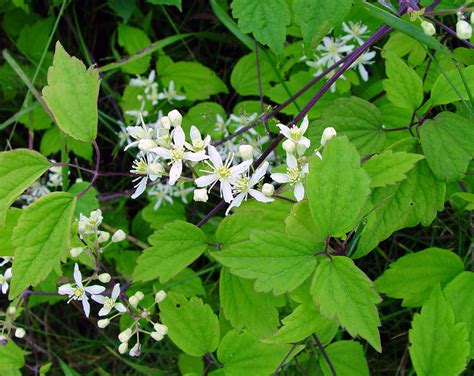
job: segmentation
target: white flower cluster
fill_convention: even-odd
[[[6,312],[0,311],[0,347],[6,344],[9,338],[13,335],[17,338],[22,338],[27,334],[24,328],[20,327],[15,324],[15,320],[17,317],[17,310],[16,306],[12,305],[7,308]]]
[[[9,267],[2,272],[0,270],[0,293],[2,294],[6,294],[9,288],[9,281],[12,277],[12,269],[13,268]],[[5,256],[4,257],[0,257],[0,267],[4,267],[4,266],[12,262],[13,257]]]

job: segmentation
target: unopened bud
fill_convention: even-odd
[[[324,146],[325,146],[328,141],[337,135],[337,134],[336,130],[332,127],[328,127],[324,129],[321,139],[321,145]]]
[[[150,139],[143,139],[139,141],[138,147],[141,151],[146,152],[150,152],[152,149],[157,147],[157,146],[156,142]]]
[[[472,34],[472,27],[469,23],[464,20],[459,20],[456,25],[456,33],[458,38],[462,40],[466,40],[471,38]]]
[[[156,293],[155,297],[155,301],[157,304],[161,303],[165,299],[167,295],[165,291],[164,290],[160,290],[160,291]]]
[[[157,332],[153,332],[152,331],[151,336],[155,341],[161,341],[164,337],[164,335]]]
[[[17,328],[15,331],[15,337],[19,338],[23,338],[24,337],[26,333],[24,329],[22,328]]]
[[[78,233],[79,235],[83,235],[85,233],[86,229],[86,225],[81,220],[78,224]]]
[[[70,253],[71,257],[76,258],[85,250],[81,247],[75,247],[77,248],[72,248],[70,251]]]
[[[119,334],[118,338],[122,343],[124,342],[128,342],[133,334],[132,330],[131,328],[127,328]]]
[[[107,283],[110,282],[111,278],[111,275],[108,273],[103,273],[98,276],[99,281],[103,283]]]
[[[262,192],[265,196],[270,197],[274,194],[274,190],[275,190],[273,185],[269,183],[264,183],[262,187]]]
[[[295,152],[296,147],[295,143],[292,140],[288,139],[282,143],[283,148],[286,152],[291,154]]]
[[[136,343],[132,348],[129,353],[130,356],[134,357],[138,357],[141,353],[141,345],[138,343]]]
[[[207,190],[204,188],[200,189],[196,189],[194,190],[193,197],[194,201],[201,202],[207,202],[209,197],[208,196]]]
[[[153,162],[148,165],[148,171],[150,175],[155,175],[160,176],[163,174],[164,170],[162,165],[158,162]]]
[[[138,291],[134,294],[135,298],[136,296],[139,301],[140,301],[144,299],[144,293],[140,291]]]
[[[426,21],[422,21],[421,24],[421,26],[426,36],[433,36],[436,32],[435,26],[430,22]]]
[[[253,159],[253,147],[250,145],[240,145],[239,147],[239,151],[241,156],[244,161],[251,160]]]
[[[103,243],[108,241],[110,238],[110,233],[109,233],[105,231],[98,231],[98,239],[97,239],[99,243]]]
[[[298,155],[300,156],[304,155],[305,151],[306,153],[307,148],[304,144],[300,143],[299,142],[296,146],[296,150]]]
[[[16,310],[17,311],[15,306],[9,306],[7,310],[7,314],[11,316],[14,316],[16,314]]]
[[[102,320],[98,320],[97,324],[99,328],[105,328],[110,324],[110,320],[108,319],[100,319]]]
[[[174,127],[177,127],[181,125],[182,120],[182,116],[178,110],[173,110],[168,113],[168,117],[171,123]]]
[[[163,127],[164,128],[168,130],[171,128],[171,124],[170,120],[168,116],[164,116],[160,118],[160,122]]]
[[[126,235],[124,231],[120,229],[113,234],[112,238],[112,242],[115,243],[120,242],[126,239]]]
[[[124,342],[119,345],[118,350],[120,354],[125,354],[127,352],[128,348],[128,343],[126,342]]]
[[[165,335],[168,333],[168,328],[167,326],[162,324],[156,323],[155,325],[154,323],[154,328],[155,332],[156,332],[164,336]]]
[[[136,308],[138,306],[139,300],[135,295],[133,296],[131,296],[128,301],[129,301],[129,303],[132,307]]]

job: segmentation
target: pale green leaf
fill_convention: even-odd
[[[8,374],[5,372],[19,369],[23,367],[25,363],[24,358],[27,353],[17,346],[14,341],[10,339],[6,345],[0,347],[0,374]]]
[[[440,105],[460,101],[460,100],[469,101],[470,99],[468,91],[466,89],[466,84],[470,93],[474,93],[474,65],[471,66],[460,68],[461,72],[457,69],[452,69],[444,74],[440,73],[432,88],[431,93],[430,102],[434,105]]]
[[[200,130],[201,134],[211,135],[214,138],[219,138],[223,136],[221,132],[216,131],[219,115],[225,122],[226,118],[226,112],[220,104],[213,102],[202,102],[190,108],[187,114],[183,116],[182,128],[188,134],[192,125],[196,126]]]
[[[411,344],[409,351],[412,362],[417,375],[422,376],[436,376],[459,375],[466,367],[469,354],[469,343],[467,340],[467,331],[465,323],[455,323],[455,319],[453,311],[443,295],[438,285],[433,289],[429,298],[423,306],[420,313],[415,314],[412,323],[412,328],[409,332],[409,340]]]
[[[186,220],[185,211],[185,207],[180,201],[175,201],[172,205],[163,203],[157,208],[155,208],[155,201],[149,204],[141,211],[141,215],[144,220],[149,223],[151,228],[156,229],[161,229],[165,225],[177,220],[184,221]]]
[[[7,212],[8,209],[19,195],[39,178],[51,165],[49,161],[43,156],[37,152],[25,149],[18,149],[12,151],[0,152],[0,228],[4,226]]]
[[[181,374],[185,375],[190,373],[195,374],[201,375],[204,368],[203,359],[199,357],[195,357],[185,354],[180,354],[178,360],[178,366]]]
[[[436,176],[440,179],[450,181],[454,181],[463,177],[467,170],[469,163],[474,157],[474,127],[473,122],[459,115],[449,112],[444,112],[439,114],[432,120],[425,121],[420,131],[421,143],[427,161]]]
[[[363,215],[362,210],[370,195],[370,179],[365,171],[360,166],[360,158],[355,147],[350,143],[346,137],[337,137],[330,140],[325,146],[322,160],[316,157],[310,162],[310,172],[306,179],[306,191],[314,223],[321,235],[339,237],[352,230]]]
[[[201,255],[207,247],[205,234],[201,229],[192,224],[182,221],[176,221],[166,225],[161,229],[156,231],[149,239],[152,247],[146,249],[138,259],[133,275],[135,281],[148,281],[159,278],[161,283],[165,283],[184,269]]]
[[[311,291],[315,303],[319,306],[321,314],[330,319],[336,317],[348,333],[353,337],[359,335],[370,343],[374,349],[381,352],[380,336],[378,330],[380,323],[376,305],[381,299],[374,289],[372,281],[358,268],[350,258],[342,256],[334,256],[331,260],[327,259],[322,260],[317,268],[312,282]]]
[[[23,124],[28,128],[34,130],[41,130],[49,128],[52,124],[52,120],[46,112],[41,106],[37,105],[33,110],[19,118],[18,121]]]
[[[232,3],[232,13],[234,17],[238,19],[238,25],[240,30],[244,33],[253,33],[254,38],[259,42],[268,46],[278,54],[282,53],[286,37],[286,27],[290,22],[290,14],[287,3],[283,0],[268,0],[264,1],[256,0],[234,0]]]
[[[151,41],[145,32],[138,28],[123,24],[119,24],[117,32],[118,36],[118,43],[125,51],[129,55],[133,55],[151,45]],[[143,74],[148,70],[151,59],[151,55],[146,55],[121,66],[121,70],[126,73],[135,74]]]
[[[277,295],[293,290],[303,282],[313,271],[316,265],[316,258],[312,255],[316,252],[309,244],[298,238],[281,233],[269,231],[251,231],[249,240],[238,243],[228,247],[226,251],[211,253],[219,262],[228,267],[232,273],[244,278],[255,279],[255,291],[266,292],[273,291]]]
[[[6,219],[4,227],[0,229],[0,257],[5,256],[13,256],[15,248],[12,242],[12,234],[14,227],[16,227],[19,218],[22,212],[23,211],[19,209],[13,207],[8,209],[6,216]]]
[[[468,211],[474,210],[474,193],[462,192],[458,192],[453,195],[454,197],[458,197],[467,203],[467,205],[463,208]]]
[[[11,287],[9,295],[10,299],[17,297],[21,292],[30,286],[36,286],[48,276],[52,269],[58,266],[64,253],[69,247],[71,223],[77,198],[66,192],[55,192],[42,197],[32,204],[24,209],[13,232],[12,241],[16,248],[13,261]]]
[[[396,261],[390,264],[390,268],[385,271],[375,282],[376,289],[390,297],[395,298],[403,299],[402,306],[413,307],[418,307],[422,305],[430,295],[432,289],[440,284],[444,286],[465,269],[462,260],[454,253],[445,249],[435,248],[429,248],[415,253],[408,254],[400,258]]]
[[[219,323],[218,318],[214,313],[209,305],[203,303],[201,299],[194,297],[188,301],[184,296],[170,292],[167,297],[160,305],[160,317],[164,325],[168,326],[168,336],[179,348],[189,355],[194,356],[201,356],[207,353],[211,353],[216,350],[219,343],[220,337]]]
[[[325,350],[336,372],[337,376],[369,376],[369,370],[363,347],[361,344],[355,341],[346,340],[335,342],[326,347]],[[323,371],[324,376],[332,376],[332,373],[325,359],[321,356],[318,360]]]
[[[49,36],[52,30],[53,24],[53,18],[48,18],[44,19],[41,19],[30,25],[25,25],[21,30],[16,46],[22,53],[35,62],[39,62],[42,56],[44,50],[48,43]]]
[[[292,346],[285,344],[267,344],[260,341],[250,334],[245,332],[240,334],[234,331],[229,331],[222,340],[217,352],[218,359],[224,366],[225,376],[265,375],[272,374],[290,351]],[[296,350],[293,355],[296,355]]]
[[[97,100],[99,91],[100,81],[98,72],[96,68],[92,66],[87,70],[85,66],[79,59],[72,57],[67,53],[59,42],[57,41],[53,64],[48,70],[48,86],[44,87],[42,92],[43,98],[54,117],[57,124],[63,132],[78,140],[89,142],[95,140],[97,134],[98,116]]]
[[[316,227],[313,221],[308,201],[304,200],[293,205],[291,212],[285,219],[286,227],[286,233],[297,237],[316,247],[323,249],[325,242],[325,237]]]
[[[171,280],[164,284],[157,282],[154,283],[154,287],[155,291],[163,290],[166,291],[172,291],[183,295],[188,298],[199,295],[204,296],[206,295],[203,285],[198,273],[194,272],[191,268],[186,268],[177,275]]]
[[[398,152],[394,153],[390,150],[388,150],[371,158],[363,164],[363,168],[368,174],[371,179],[371,188],[382,187],[389,185],[392,185],[407,178],[406,173],[412,169],[418,161],[424,158],[422,155],[403,152]]]
[[[119,16],[122,18],[125,23],[128,22],[128,21],[136,7],[136,0],[108,0],[107,2],[109,7]]]

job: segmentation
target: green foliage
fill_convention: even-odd
[[[312,219],[309,204],[307,200],[304,200],[293,205],[291,213],[285,218],[286,228],[286,233],[300,238],[312,245],[321,249],[324,247],[325,237],[316,227]]]
[[[41,198],[23,210],[17,225],[13,230],[12,241],[16,248],[14,256],[15,260],[12,270],[13,277],[9,294],[10,299],[17,297],[22,291],[30,286],[36,286],[48,276],[52,269],[57,267],[64,254],[68,250],[72,218],[77,198],[66,192],[55,192]]]
[[[241,95],[259,95],[258,78],[257,71],[255,67],[256,63],[256,55],[254,52],[242,57],[233,68],[230,80],[232,87]],[[264,53],[260,52],[259,55],[259,64],[262,92],[267,92],[271,87],[270,83],[278,81],[277,71],[272,67],[272,63]]]
[[[467,340],[467,332],[465,323],[456,323],[453,311],[446,300],[438,286],[432,290],[429,298],[422,307],[421,313],[415,314],[409,334],[409,338],[411,345],[409,349],[411,359],[416,372],[419,376],[431,375],[436,376],[461,374],[465,368],[469,352],[469,343]]]
[[[46,172],[51,165],[47,159],[37,152],[24,149],[19,149],[0,153],[0,228],[4,226],[8,208],[12,205],[16,198],[45,172]]]
[[[132,275],[136,281],[149,281],[159,278],[161,283],[166,282],[175,276],[200,256],[207,249],[206,237],[203,231],[192,224],[182,221],[176,221],[166,225],[162,229],[155,232],[149,239],[152,247],[145,250],[143,254],[138,258],[136,267]],[[157,265],[153,269],[150,265]]]
[[[201,299],[194,297],[188,300],[183,296],[175,293],[170,293],[168,297],[160,305],[160,317],[169,330],[168,334],[172,341],[182,350],[189,355],[194,356],[200,356],[215,351],[218,347],[220,338],[219,321],[209,305],[203,303]]]
[[[15,248],[11,240],[14,227],[16,226],[19,218],[22,212],[20,209],[11,207],[13,208],[9,208],[6,214],[6,219],[4,225],[4,227],[0,227],[0,255],[5,256],[13,256]]]
[[[9,340],[7,344],[0,347],[0,373],[3,375],[8,375],[12,374],[14,375],[16,371],[20,369],[24,366],[25,362],[24,358],[27,353],[20,348],[15,344],[13,340]]]
[[[455,102],[462,100],[470,100],[470,96],[474,91],[474,66],[470,66],[451,70],[444,74],[440,73],[432,88],[430,102],[434,105],[440,105]]]
[[[75,139],[89,142],[95,140],[97,133],[98,113],[97,104],[100,82],[97,69],[93,67],[86,69],[85,65],[78,59],[70,56],[58,41],[56,47],[53,64],[48,71],[48,86],[44,87],[42,92],[43,98],[54,117],[57,124],[63,132]]]
[[[93,148],[91,144],[86,142],[80,141],[68,136],[63,134],[57,127],[52,127],[46,131],[43,135],[41,139],[40,148],[40,152],[44,155],[49,156],[60,152],[65,137],[68,150],[78,156],[88,160],[92,160],[92,154]]]
[[[378,329],[380,322],[376,306],[381,300],[375,291],[371,280],[357,267],[351,259],[343,256],[337,256],[330,259],[325,259],[320,262],[313,279],[311,289],[315,304],[319,306],[321,314],[328,318],[337,317],[340,323],[352,337],[359,335],[370,343],[375,350],[382,351]]]
[[[118,39],[118,43],[125,51],[129,55],[133,55],[138,52],[149,46],[151,42],[148,36],[143,30],[124,24],[120,24],[117,29]],[[150,65],[151,57],[152,56],[146,55],[134,61],[128,62],[121,66],[121,70],[126,73],[135,74],[144,74]]]
[[[325,350],[334,367],[337,375],[346,376],[367,376],[370,374],[367,362],[365,358],[364,349],[360,343],[353,341],[349,341],[340,341],[330,344]],[[325,376],[329,376],[332,374],[326,360],[321,356],[319,362]]]

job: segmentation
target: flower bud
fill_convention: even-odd
[[[295,143],[292,140],[288,139],[282,143],[283,148],[286,152],[291,154],[295,152],[296,147]]]
[[[462,40],[466,40],[471,38],[472,34],[472,27],[469,23],[464,20],[459,20],[456,25],[456,33],[458,38]]]
[[[135,298],[136,296],[139,301],[140,301],[144,299],[144,293],[140,291],[138,291],[134,294]]]
[[[170,120],[168,116],[164,116],[160,118],[160,122],[164,129],[169,130],[171,128],[171,124]]]
[[[122,343],[127,342],[129,341],[133,334],[132,330],[131,328],[127,328],[119,334],[118,338]]]
[[[128,299],[130,305],[135,308],[138,306],[139,300],[135,295],[134,295],[130,297],[129,300]]]
[[[174,127],[180,126],[182,121],[182,116],[178,110],[173,110],[168,113],[168,117],[171,123]]]
[[[77,248],[72,248],[70,251],[70,253],[71,257],[76,258],[85,250],[81,247],[75,247]]]
[[[269,183],[264,183],[262,187],[262,192],[265,196],[270,197],[274,194],[274,190],[275,190],[273,185]]]
[[[86,226],[84,222],[80,221],[78,223],[78,229],[77,231],[79,235],[83,235],[84,234],[86,230]]]
[[[143,139],[139,141],[138,147],[141,151],[146,152],[150,152],[152,149],[157,147],[157,146],[156,142],[150,139]]]
[[[103,283],[107,283],[110,282],[111,278],[111,275],[108,273],[103,273],[98,276],[99,281]]]
[[[153,162],[148,165],[148,173],[151,175],[155,175],[160,176],[163,174],[164,170],[162,165],[158,162]]]
[[[7,310],[7,314],[10,316],[14,316],[15,315],[17,310],[15,306],[9,306]]]
[[[207,202],[209,197],[208,198],[207,190],[204,188],[200,188],[202,189],[196,189],[194,190],[193,197],[194,201],[201,202]]]
[[[120,229],[113,234],[112,238],[112,242],[115,243],[120,242],[126,239],[126,235],[124,231]]]
[[[97,239],[99,243],[103,243],[108,241],[110,238],[110,233],[109,233],[105,231],[98,231],[98,239]]]
[[[240,145],[239,147],[239,151],[241,156],[244,161],[251,160],[253,159],[253,147],[250,145]]]
[[[128,343],[126,342],[124,342],[119,345],[118,350],[120,354],[125,354],[127,352],[128,348]]]
[[[132,348],[129,353],[129,355],[133,357],[137,357],[140,356],[141,352],[141,345],[138,343],[136,343]]]
[[[26,333],[24,329],[22,328],[17,328],[14,333],[15,337],[19,338],[23,338],[24,337]]]
[[[296,146],[296,150],[298,155],[300,156],[304,155],[305,151],[306,153],[307,148],[304,144],[300,143],[299,142]]]
[[[161,303],[165,299],[167,295],[165,291],[164,290],[160,290],[160,291],[156,293],[155,297],[155,301],[157,304]]]
[[[154,323],[154,328],[155,332],[161,334],[163,336],[167,334],[168,333],[168,329],[167,326],[162,324],[156,323],[155,325]]]
[[[324,146],[325,146],[327,142],[335,136],[337,135],[337,134],[336,130],[332,127],[328,127],[324,129],[321,139],[321,145]]]
[[[1,335],[0,333],[0,346],[2,346],[6,345],[8,341],[8,337],[4,335]]]
[[[110,324],[110,320],[108,319],[100,319],[102,320],[98,320],[97,324],[99,328],[105,328]]]
[[[164,337],[164,335],[157,332],[153,332],[152,331],[151,336],[155,341],[161,341]]]
[[[436,32],[435,26],[430,22],[426,21],[422,21],[421,24],[421,26],[426,36],[433,36]]]

